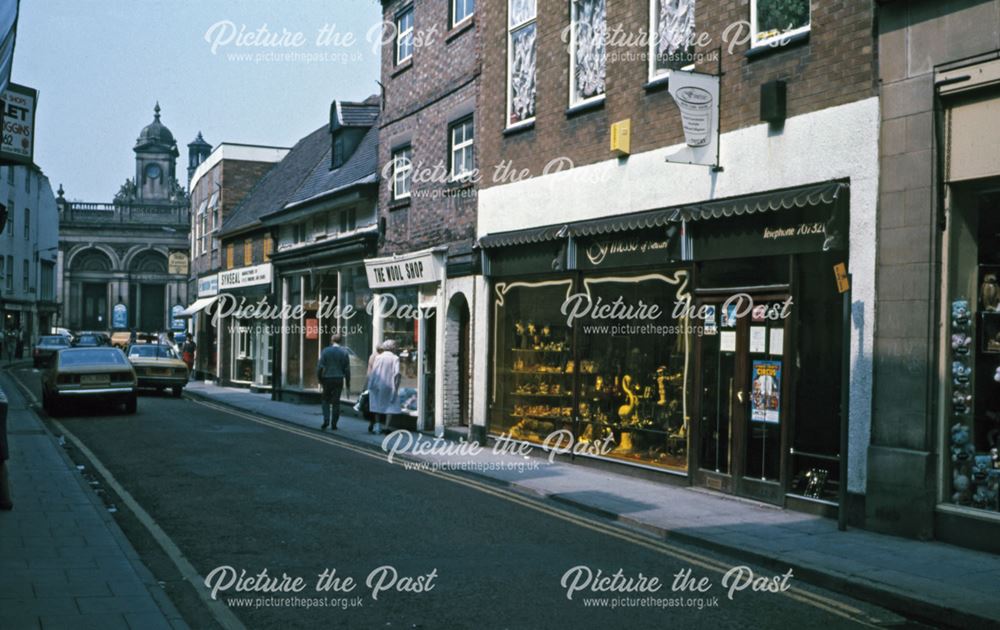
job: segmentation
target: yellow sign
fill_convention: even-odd
[[[169,254],[168,261],[168,273],[172,274],[187,275],[188,273],[188,258],[186,254],[182,252],[173,252]]]
[[[833,268],[837,284],[838,292],[842,294],[846,292],[850,289],[850,279],[847,273],[846,263],[837,263]]]

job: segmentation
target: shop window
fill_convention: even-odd
[[[695,35],[695,0],[651,0],[650,5],[649,80],[652,81],[668,75],[670,70],[688,68],[694,64],[694,52],[693,43]]]
[[[472,175],[474,171],[474,122],[472,116],[450,125],[450,145],[451,179],[456,180]]]
[[[412,149],[409,145],[396,149],[393,153],[393,174],[392,185],[393,199],[399,200],[409,198],[411,194]]]
[[[751,27],[752,47],[772,46],[793,36],[809,32],[811,17],[810,0],[751,0]]]
[[[686,321],[669,318],[673,301],[686,280],[686,272],[635,277],[568,279],[497,285],[494,365],[494,388],[491,394],[490,432],[540,444],[558,432],[571,435],[592,454],[675,470],[687,470],[688,431],[686,401],[690,336]],[[664,310],[655,321],[633,320],[599,321],[584,319],[569,323],[563,309],[564,302],[585,299],[592,303],[659,304]]]
[[[535,119],[536,95],[537,30],[536,21],[537,13],[536,0],[508,0],[507,83],[507,127],[528,123]]]
[[[243,247],[243,265],[248,266],[252,264],[253,260],[253,241],[250,237],[244,240]]]
[[[308,389],[319,389],[319,383],[315,368],[318,362],[321,336],[319,332],[320,286],[324,277],[309,274],[302,276],[302,319],[299,323],[301,334],[303,375],[302,380],[302,387]]]
[[[414,51],[414,11],[412,5],[397,15],[395,22],[396,31],[395,35],[395,58],[397,66],[411,59]]]
[[[356,397],[366,381],[368,360],[372,352],[372,328],[367,308],[372,299],[372,293],[369,287],[364,266],[357,266],[341,270],[340,277],[342,284],[340,305],[344,308],[350,307],[355,314],[342,324],[341,331],[344,336],[346,346],[351,354],[351,369],[352,395]]]
[[[394,340],[398,346],[401,380],[399,390],[399,401],[403,412],[412,416],[418,416],[418,333],[420,322],[414,315],[418,312],[418,289],[411,287],[403,289],[397,289],[380,294],[379,312],[383,314],[383,341]]]
[[[569,33],[570,67],[570,94],[569,103],[571,107],[588,103],[602,99],[605,92],[606,54],[606,7],[605,0],[571,0],[571,25]]]
[[[456,27],[472,17],[475,10],[475,0],[452,0],[452,28]]]
[[[301,383],[301,372],[302,364],[301,359],[302,329],[300,321],[286,316],[283,320],[283,332],[284,336],[283,345],[286,358],[286,368],[283,372],[286,386],[299,387]],[[292,276],[285,279],[285,290],[289,307],[288,311],[293,312],[301,303],[301,276]]]

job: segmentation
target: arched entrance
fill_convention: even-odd
[[[134,314],[134,325],[139,331],[154,332],[163,330],[167,326],[166,283],[162,278],[168,271],[167,259],[163,254],[154,250],[148,250],[138,253],[128,266],[133,278],[133,282],[129,292],[130,312]]]
[[[110,323],[108,308],[108,279],[114,268],[111,260],[105,252],[94,247],[78,253],[72,260],[70,270],[79,280],[79,291],[77,321],[80,328],[88,330],[106,330]]]
[[[472,358],[470,314],[469,304],[464,294],[456,293],[449,302],[445,327],[445,351],[447,363],[444,376],[445,380],[444,420],[445,426],[469,426],[471,417],[471,364]]]

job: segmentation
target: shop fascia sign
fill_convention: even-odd
[[[31,88],[9,83],[6,90],[0,93],[2,104],[3,123],[2,142],[0,146],[0,163],[32,164],[35,132],[35,114],[38,96],[37,91]]]
[[[270,284],[272,277],[272,267],[269,263],[225,271],[218,272],[218,291],[234,288],[259,285],[264,284]]]
[[[680,114],[680,120],[684,133],[686,146],[678,152],[666,157],[666,162],[708,166],[721,171],[719,163],[720,109],[720,76],[705,73],[674,70],[670,74],[668,90],[678,107]]]
[[[198,280],[198,297],[211,297],[217,295],[219,291],[219,281],[218,274],[211,274],[211,275],[200,277]]]
[[[373,289],[381,289],[424,284],[436,283],[442,280],[444,268],[439,252],[432,250],[427,251],[365,261],[369,287]]]

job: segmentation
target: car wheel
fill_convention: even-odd
[[[136,413],[137,407],[137,397],[134,393],[125,402],[125,414],[132,414]]]
[[[183,391],[183,387],[181,386],[174,386],[172,389],[172,393],[175,398],[180,398],[182,395]]]

